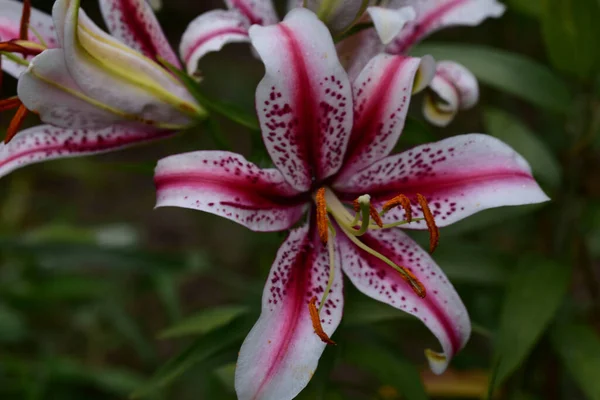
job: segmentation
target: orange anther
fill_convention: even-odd
[[[427,201],[424,196],[420,194],[416,194],[417,199],[421,207],[426,222],[430,233],[430,253],[433,253],[437,247],[439,243],[439,238],[440,236],[439,229],[436,224],[432,213],[430,209]]]
[[[388,212],[391,209],[399,206],[402,207],[405,212],[406,221],[411,223],[412,219],[412,212],[410,200],[407,196],[401,194],[385,202],[382,209],[384,213]]]
[[[378,211],[376,209],[371,203],[370,205],[370,209],[369,211],[371,219],[381,228],[383,228],[383,222],[380,216]]]
[[[408,269],[404,267],[400,267],[404,272],[406,274],[401,274],[401,276],[411,287],[416,294],[421,298],[426,298],[426,290],[424,286],[414,274]]]
[[[28,111],[26,107],[21,104],[18,109],[15,115],[11,121],[7,130],[7,133],[4,142],[6,144],[10,142],[14,136],[18,133],[23,122],[26,116]]]
[[[317,210],[316,211],[316,219],[319,236],[323,244],[326,244],[328,240],[328,225],[327,210],[325,198],[325,188],[321,188],[317,190],[315,198]]]
[[[9,98],[0,100],[0,112],[10,110],[18,107],[22,104],[20,100],[17,96],[14,96]]]
[[[336,345],[336,343],[330,339],[326,332],[323,330],[318,310],[316,305],[317,297],[313,296],[309,302],[309,311],[314,331],[321,340],[325,343],[329,345]]]
[[[354,200],[352,204],[353,204],[353,208],[356,213],[358,213],[360,210],[360,204],[358,200],[358,198]]]
[[[31,12],[31,0],[24,0],[22,14],[20,24],[20,29],[19,38],[23,40],[28,40],[28,34],[29,24]]]

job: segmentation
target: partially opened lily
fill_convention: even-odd
[[[276,168],[261,169],[233,152],[201,151],[171,156],[160,161],[156,170],[157,206],[175,206],[201,210],[228,218],[256,231],[278,231],[292,228],[308,212],[307,222],[292,231],[279,250],[263,292],[261,316],[243,344],[238,359],[235,385],[239,399],[263,399],[284,400],[293,398],[308,384],[324,349],[341,320],[344,300],[342,269],[356,287],[366,295],[418,317],[440,341],[442,352],[425,351],[434,373],[442,373],[454,355],[466,345],[471,329],[466,309],[444,273],[426,252],[397,228],[430,229],[433,249],[439,235],[438,228],[490,207],[544,202],[548,199],[536,183],[526,161],[505,144],[492,137],[476,134],[459,136],[389,156],[402,131],[411,95],[429,84],[432,60],[381,54],[371,60],[352,85],[337,56],[336,49],[326,26],[310,10],[295,9],[279,24],[267,27],[253,26],[248,34],[267,71],[256,91],[256,105],[265,144]]]
[[[477,25],[487,18],[501,16],[506,8],[496,0],[388,0],[380,3],[379,7],[369,7],[369,13],[374,25],[374,29],[365,29],[341,42],[338,46],[341,58],[351,77],[356,76],[373,56],[382,52],[390,54],[407,54],[412,47],[429,35],[443,28],[454,26],[472,26]],[[441,61],[437,67],[436,74],[426,94],[423,109],[427,119],[436,125],[444,126],[451,122],[458,110],[470,108],[478,101],[479,91],[476,79],[468,69],[458,63],[450,61]]]
[[[19,133],[14,140],[0,146],[0,176],[18,167],[47,159],[103,152],[168,136],[188,127],[206,114],[186,89],[158,60],[163,60],[179,66],[177,58],[167,42],[149,4],[142,0],[101,0],[100,5],[109,28],[115,37],[110,36],[98,28],[79,7],[79,0],[56,0],[53,10],[54,31],[47,27],[49,17],[34,10],[29,26],[35,37],[40,36],[38,42],[49,47],[30,61],[12,58],[19,63],[27,65],[18,82],[18,98],[25,108],[38,114],[45,125],[34,127]],[[14,1],[0,0],[0,14],[4,16],[3,21],[16,21],[18,7]],[[7,64],[8,73],[20,73],[19,69]],[[38,35],[38,21],[47,39]],[[14,29],[5,35],[9,40]]]
[[[189,74],[196,72],[198,60],[210,52],[220,50],[225,44],[239,42],[249,42],[249,26],[256,24],[266,26],[279,22],[273,0],[225,0],[228,10],[214,10],[204,13],[191,22],[183,35],[180,48],[180,54],[186,65]],[[340,32],[348,28],[362,16],[370,0],[288,0],[288,9],[300,7],[304,5],[318,14],[330,27],[335,32]]]

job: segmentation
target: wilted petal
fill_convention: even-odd
[[[0,42],[8,41],[19,38],[20,21],[23,7],[23,3],[15,0],[0,0]],[[44,44],[51,48],[56,47],[58,43],[54,31],[53,22],[51,16],[32,8],[31,10],[30,25],[33,29],[29,29],[29,40],[39,43],[41,42],[35,33],[38,33]],[[18,77],[26,68],[3,57],[2,62],[2,69],[14,77]]]
[[[387,51],[394,54],[403,54],[411,47],[425,37],[438,30],[452,26],[474,26],[479,24],[484,20],[490,17],[498,17],[504,14],[505,6],[496,0],[423,0],[419,1],[409,0],[391,0],[389,7],[394,8],[413,6],[417,15],[416,19],[405,26],[400,33],[388,47]]]
[[[527,161],[510,147],[496,138],[480,134],[470,134],[452,137],[441,141],[420,146],[396,155],[388,157],[361,171],[350,179],[336,183],[336,189],[346,193],[347,200],[352,200],[359,194],[369,193],[377,206],[399,194],[403,194],[413,200],[413,205],[418,204],[414,200],[417,193],[425,195],[438,226],[446,226],[477,212],[494,207],[540,203],[549,200],[533,178]],[[404,213],[400,210],[393,210],[385,214],[386,222],[402,220]],[[425,221],[409,223],[404,228],[426,229]],[[423,215],[419,207],[413,206],[413,217],[419,217]]]
[[[201,15],[192,21],[188,26],[182,37],[180,48],[180,54],[187,68],[187,73],[192,74],[196,71],[198,61],[207,53],[220,50],[225,44],[236,42],[249,42],[248,32],[249,24],[246,18],[236,10],[224,11],[226,10],[212,10]]]
[[[291,11],[282,23],[269,27],[251,26],[250,31],[251,41],[265,65],[266,73],[256,91],[256,105],[264,141],[273,161],[292,185],[299,190],[310,189],[314,178],[321,180],[337,172],[341,165],[347,144],[352,123],[352,100],[350,84],[346,74],[339,62],[332,39],[325,25],[311,12],[305,9],[298,8]]]
[[[416,18],[416,13],[412,7],[405,7],[398,9],[393,9],[381,7],[369,7],[367,10],[373,22],[375,29],[379,36],[383,44],[387,45],[397,36],[405,25]]]
[[[275,11],[272,0],[225,0],[226,3],[229,9],[236,10],[246,17],[250,24],[269,25],[277,23],[279,20]]]
[[[220,151],[199,151],[171,156],[159,161],[155,174],[155,182],[157,189],[157,207],[172,206],[201,210],[225,217],[256,231],[278,231],[288,229],[303,216],[308,199],[302,196],[287,183],[280,172],[275,169],[261,169],[246,160],[238,154]]]
[[[433,59],[429,56],[418,58],[380,54],[371,60],[353,84],[354,104],[354,124],[343,167],[336,181],[344,181],[361,169],[387,156],[393,149],[403,129],[406,116],[412,94],[421,90],[426,87],[432,78],[435,66]]]
[[[423,249],[399,229],[370,232],[360,238],[362,242],[372,249],[388,258],[396,264],[410,270],[423,286],[426,293],[425,298],[419,297],[397,271],[381,260],[356,246],[344,234],[337,234],[336,239],[342,259],[342,269],[356,287],[366,295],[417,317],[427,326],[440,342],[444,354],[427,352],[431,369],[438,374],[443,372],[454,355],[465,346],[470,336],[471,326],[467,311],[456,291],[441,269]]]
[[[326,345],[315,334],[309,313],[308,302],[314,295],[320,300],[328,280],[329,272],[329,257],[327,248],[321,243],[315,228],[312,232],[306,226],[292,231],[279,250],[263,292],[261,316],[245,340],[240,352],[237,364],[235,383],[237,395],[240,400],[289,400],[295,397],[308,383],[317,367],[318,361]],[[335,256],[335,277],[331,292],[320,314],[323,330],[331,337],[341,320],[343,304],[343,282],[337,250]]]
[[[175,132],[154,130],[138,126],[116,125],[100,130],[76,129],[67,129],[59,128],[48,125],[41,125],[19,132],[8,144],[0,143],[0,176],[4,176],[16,169],[32,164],[53,159],[73,157],[108,152],[129,146],[167,137]]]
[[[62,41],[66,64],[72,78],[86,95],[125,113],[138,116],[145,120],[171,124],[189,124],[191,115],[199,114],[203,111],[197,106],[185,88],[168,72],[157,64],[126,46],[99,29],[79,8],[79,0],[57,0],[53,9],[53,17],[57,28],[63,27],[57,34]]]
[[[160,57],[166,60],[173,65],[180,66],[179,61],[163,32],[150,4],[145,0],[100,0],[99,3],[104,19],[109,30],[112,35],[130,47],[140,52],[146,56],[156,61]]]

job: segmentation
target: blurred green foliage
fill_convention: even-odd
[[[0,189],[0,399],[234,399],[233,377],[238,348],[259,313],[262,284],[284,234],[253,234],[221,218],[181,209],[153,211],[154,195],[151,179],[154,162],[165,155],[202,148],[230,148],[248,155],[261,166],[266,163],[253,112],[253,90],[262,74],[262,68],[245,47],[234,46],[203,61],[202,103],[217,116],[200,130],[157,145],[94,158],[57,161],[24,169],[4,179]],[[442,230],[442,242],[435,258],[457,288],[470,313],[474,329],[472,339],[444,377],[428,376],[422,350],[437,343],[421,324],[406,314],[363,297],[347,284],[344,322],[333,337],[339,345],[327,349],[313,380],[299,399],[423,399],[435,397],[523,399],[600,399],[600,148],[599,3],[595,0],[509,0],[506,17],[475,28],[459,28],[440,32],[414,51],[461,62],[475,72],[482,85],[482,100],[474,110],[460,114],[450,127],[441,131],[422,122],[418,107],[414,107],[399,145],[402,149],[462,132],[486,132],[509,143],[529,160],[535,174],[553,201],[546,205],[489,210]],[[159,18],[174,43],[193,16],[220,3],[167,1]],[[48,11],[51,1],[33,3]],[[4,91],[14,90],[14,82],[8,82]],[[413,235],[426,244],[426,235]]]

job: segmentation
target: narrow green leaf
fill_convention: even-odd
[[[345,358],[350,363],[366,371],[370,372],[379,380],[382,385],[392,385],[406,400],[427,400],[428,398],[418,371],[411,363],[398,354],[397,350],[369,340],[358,343],[351,343],[346,350]]]
[[[573,74],[583,79],[591,78],[600,64],[600,50],[597,44],[597,40],[600,35],[600,6],[597,0],[543,0],[541,13],[542,31],[550,60],[555,67],[565,72]]]
[[[209,359],[214,356],[241,342],[243,338],[247,333],[247,322],[242,319],[237,319],[229,324],[215,330],[199,338],[185,350],[170,360],[156,372],[149,383],[139,388],[131,394],[130,398],[140,398],[145,397],[170,384],[184,373],[194,366]]]
[[[248,312],[247,307],[233,305],[231,306],[220,306],[203,310],[203,311],[187,318],[174,326],[163,331],[159,334],[159,338],[163,339],[193,335],[199,335],[208,333],[229,323],[238,317]]]
[[[510,114],[498,109],[490,108],[485,111],[485,123],[487,132],[505,142],[512,147],[526,159],[530,164],[534,173],[539,179],[556,188],[560,183],[562,176],[562,170],[560,164],[545,143],[541,140],[522,123]]]
[[[441,60],[448,59],[461,63],[472,71],[481,82],[502,91],[515,95],[536,105],[553,111],[563,113],[567,111],[571,104],[571,95],[564,81],[545,66],[538,63],[522,55],[485,46],[429,43],[418,46],[415,50],[415,54],[420,55],[431,54],[435,58]]]
[[[497,360],[496,381],[496,388],[503,383],[524,361],[552,320],[567,291],[570,279],[570,266],[536,256],[527,256],[522,259],[508,284],[502,310],[499,331],[495,348],[495,360]]]
[[[552,343],[555,350],[559,355],[563,363],[569,371],[571,375],[590,400],[600,400],[600,381],[599,377],[600,369],[600,338],[596,332],[589,326],[574,324],[560,324],[554,328],[551,334]]]

